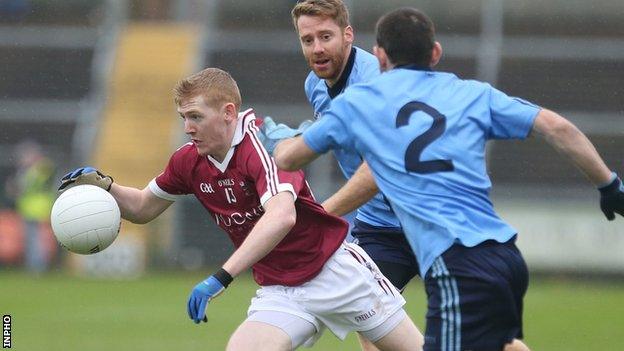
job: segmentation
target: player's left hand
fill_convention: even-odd
[[[598,189],[601,195],[600,202],[600,207],[602,211],[608,220],[611,221],[615,219],[615,212],[624,217],[624,187],[620,178],[616,175],[614,180],[609,184],[605,186]]]
[[[190,294],[187,305],[187,311],[190,319],[191,319],[197,324],[202,321],[207,322],[206,311],[207,304],[214,298],[224,291],[227,286],[231,282],[232,278],[225,270],[221,269],[220,271],[196,285]]]

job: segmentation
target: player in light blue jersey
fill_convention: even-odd
[[[292,10],[292,19],[306,60],[312,71],[308,75],[304,85],[306,95],[313,107],[315,119],[323,120],[323,115],[329,108],[333,99],[338,98],[349,86],[368,81],[380,75],[379,65],[375,56],[353,45],[354,34],[350,25],[347,8],[341,0],[306,0],[298,3]],[[381,193],[377,194],[378,190],[362,159],[356,151],[350,149],[336,148],[334,153],[343,174],[349,180],[345,186],[321,205],[330,213],[343,216],[357,209],[351,233],[356,238],[358,243],[371,257],[385,276],[401,291],[412,278],[418,274],[418,263],[406,239],[399,222]],[[282,132],[296,134],[298,130],[293,130],[282,124],[278,126],[265,119],[265,125],[261,130],[266,133],[265,146],[270,150],[272,145],[278,142],[279,138],[270,138],[272,133],[283,137]],[[363,350],[370,351],[376,350],[373,344],[360,338]]]
[[[419,262],[428,298],[425,350],[529,350],[522,342],[522,301],[529,282],[525,263],[515,244],[517,232],[497,215],[489,198],[491,184],[486,172],[485,145],[490,139],[523,139],[532,134],[540,136],[561,153],[569,157],[600,190],[602,210],[609,220],[614,219],[614,213],[624,214],[624,194],[621,181],[605,164],[589,140],[573,125],[558,114],[505,94],[485,83],[462,80],[452,74],[431,71],[442,55],[442,47],[434,39],[433,22],[419,10],[407,8],[391,12],[380,19],[377,25],[377,44],[375,51],[383,74],[368,83],[355,85],[333,101],[330,109],[300,137],[283,141],[273,153],[279,168],[298,169],[329,149],[348,149],[356,151],[366,160],[380,189],[390,202],[401,223]]]
[[[353,30],[350,25],[347,8],[341,0],[306,0],[298,3],[292,10],[293,22],[297,32],[305,59],[312,70],[308,75],[304,85],[307,98],[313,106],[316,119],[322,119],[325,112],[329,109],[331,102],[350,86],[372,80],[380,74],[378,62],[375,56],[353,45]],[[358,243],[371,257],[390,281],[401,291],[418,272],[418,265],[414,255],[404,235],[399,222],[381,193],[377,194],[377,189],[368,172],[358,171],[363,161],[359,154],[354,150],[346,148],[335,148],[334,154],[344,175],[349,181],[347,185],[323,203],[324,208],[332,214],[344,215],[357,209],[352,232]],[[374,194],[373,198],[366,202]]]

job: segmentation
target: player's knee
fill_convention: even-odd
[[[530,349],[521,341],[517,339],[515,339],[510,343],[505,345],[503,351],[530,351]]]

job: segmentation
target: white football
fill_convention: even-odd
[[[92,254],[104,250],[115,240],[119,232],[121,219],[119,207],[112,195],[99,187],[91,185],[79,185],[70,188],[61,194],[54,203],[51,213],[51,225],[57,241],[68,250],[80,254]]]

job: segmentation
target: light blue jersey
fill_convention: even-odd
[[[361,49],[353,47],[349,60],[339,81],[329,89],[324,80],[319,78],[314,72],[310,72],[305,82],[305,92],[314,109],[315,119],[319,119],[329,109],[332,99],[342,93],[345,89],[353,84],[367,82],[380,75],[379,65],[375,56]],[[400,223],[380,193],[357,210],[357,219],[371,225],[379,227],[399,227]],[[345,177],[349,179],[361,164],[363,160],[357,152],[341,148],[335,148],[334,154]]]
[[[400,222],[420,265],[421,277],[425,275],[435,259],[456,242],[470,248],[488,239],[505,242],[516,234],[516,230],[501,220],[495,211],[489,197],[491,182],[486,172],[485,147],[488,139],[526,138],[540,108],[522,100],[510,97],[485,83],[459,79],[453,74],[431,71],[413,66],[405,66],[383,74],[368,83],[357,84],[332,102],[332,107],[324,113],[323,119],[312,126],[303,135],[306,144],[319,154],[337,148],[356,150],[368,162],[380,189],[389,201]]]

